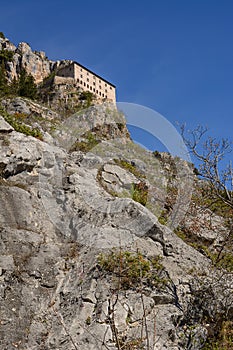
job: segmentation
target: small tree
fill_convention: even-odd
[[[186,136],[185,127],[186,126],[182,125],[181,130],[184,141],[186,145],[190,151],[194,156],[199,163],[198,170],[199,175],[202,179],[207,180],[208,184],[210,187],[213,198],[214,199],[218,198],[219,199],[228,206],[233,209],[233,172],[232,163],[230,162],[222,171],[220,163],[224,158],[227,153],[231,152],[231,143],[228,139],[223,139],[219,141],[209,136],[203,143],[202,141],[207,131],[207,129],[201,126],[199,126],[192,131],[188,131],[189,137]]]
[[[181,132],[185,143],[191,154],[193,154],[198,164],[198,176],[204,180],[204,189],[207,193],[208,199],[208,206],[210,207],[216,204],[222,203],[222,211],[221,215],[227,217],[228,221],[228,232],[221,244],[214,260],[216,267],[221,268],[220,277],[216,280],[212,279],[209,285],[200,281],[200,286],[198,293],[204,290],[205,294],[201,298],[205,303],[213,297],[211,293],[213,286],[218,287],[224,296],[228,287],[224,287],[224,283],[228,280],[232,273],[233,257],[232,251],[233,233],[233,170],[231,160],[224,168],[220,165],[227,153],[231,152],[231,143],[228,139],[223,139],[219,141],[211,137],[207,137],[203,143],[207,130],[206,128],[199,126],[195,129],[187,132],[184,125],[181,125]],[[224,337],[221,332],[227,332],[226,325],[232,327],[233,323],[229,312],[225,312],[222,304],[223,314],[216,311],[212,318],[212,328],[214,332],[214,336],[210,336],[207,342],[205,349],[229,349],[232,344],[232,333],[228,332]],[[222,348],[223,344],[227,344],[227,347]],[[230,304],[229,309],[232,309],[232,304]],[[197,310],[200,314],[201,307]],[[225,299],[230,301],[230,298]]]
[[[93,99],[93,94],[91,92],[87,91],[83,91],[82,93],[81,91],[80,98],[79,96],[80,100],[85,101],[85,108],[87,108],[91,106]]]
[[[9,92],[9,87],[7,77],[6,67],[8,62],[12,61],[13,57],[13,52],[9,50],[1,49],[0,52],[0,96],[4,96],[8,94]],[[0,33],[0,38],[1,36],[1,31]]]
[[[5,66],[7,63],[7,62],[11,62],[13,59],[13,55],[14,55],[13,51],[8,50],[4,49],[1,49],[0,52],[0,63],[3,62],[4,62]]]
[[[10,91],[12,95],[16,95],[18,94],[19,84],[18,80],[14,77],[11,83],[10,84]]]
[[[4,61],[3,60],[0,64],[0,96],[4,96],[8,94],[9,92],[9,88],[7,80],[5,65]]]
[[[0,38],[5,39],[5,36],[3,32],[0,32]]]
[[[22,69],[21,73],[20,74],[18,85],[18,95],[20,96],[27,97],[33,99],[35,99],[37,95],[37,87],[35,83],[34,79],[32,75],[27,73],[25,69]]]

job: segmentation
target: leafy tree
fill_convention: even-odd
[[[5,36],[3,32],[0,32],[0,38],[5,39]]]
[[[25,69],[21,69],[23,70],[21,71],[18,83],[18,95],[20,96],[27,97],[33,99],[35,99],[37,95],[37,87],[35,83],[34,79],[32,75],[27,73]]]
[[[8,94],[10,90],[9,87],[7,79],[6,69],[7,63],[8,62],[12,61],[13,57],[13,52],[9,50],[1,49],[0,52],[0,96],[4,96]]]
[[[18,94],[19,84],[18,80],[14,77],[11,83],[10,84],[10,91],[12,95],[16,95]]]
[[[2,61],[6,64],[8,62],[12,61],[14,53],[12,53],[14,52],[9,50],[3,49],[1,49],[0,52],[0,62],[2,62]]]
[[[3,61],[0,64],[0,96],[4,96],[8,94],[9,92],[9,88],[7,80],[5,65]]]

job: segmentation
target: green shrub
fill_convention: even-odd
[[[0,63],[4,62],[6,65],[6,62],[9,62],[13,60],[13,55],[14,55],[13,51],[8,50],[4,49],[1,49],[0,52]]]
[[[87,326],[88,324],[88,327],[91,323],[91,316],[88,316],[85,322]]]
[[[37,87],[35,83],[34,79],[32,75],[27,73],[25,69],[22,69],[18,81],[15,77],[11,83],[9,83],[7,79],[6,68],[6,63],[13,60],[13,52],[11,51],[2,49],[0,52],[0,96],[14,95],[18,96],[27,97],[31,99],[35,99],[37,96]]]
[[[5,39],[5,36],[3,32],[0,32],[0,38]]]
[[[35,99],[37,96],[37,87],[35,83],[34,79],[32,75],[27,73],[25,69],[21,69],[23,70],[21,71],[18,83],[18,95],[23,97],[27,97],[33,99]]]
[[[4,118],[15,130],[16,131],[24,134],[28,136],[32,136],[41,140],[43,140],[43,136],[41,132],[38,128],[32,128],[29,126],[25,124],[20,120],[18,120],[18,118],[5,112],[4,110],[0,110],[1,114]]]
[[[160,216],[158,219],[159,223],[162,225],[166,225],[167,223],[167,218],[163,216]]]
[[[220,253],[212,252],[209,247],[209,243],[205,242],[204,242],[199,238],[195,236],[193,236],[184,229],[183,229],[178,226],[174,231],[178,237],[182,239],[185,243],[191,246],[207,257],[212,261],[213,265],[217,267],[225,270],[229,272],[233,272],[233,256],[232,252],[223,249]],[[231,244],[229,248],[230,250],[231,248]]]
[[[143,285],[146,286],[156,287],[165,285],[167,281],[161,275],[163,270],[163,266],[161,263],[161,257],[158,256],[151,259],[150,260],[144,257],[140,252],[134,253],[127,251],[117,251],[114,250],[107,254],[100,254],[98,258],[98,263],[102,270],[110,274],[114,277],[113,282],[116,288],[120,290],[126,290],[132,288],[136,289],[141,288]]]
[[[85,152],[85,153],[89,151],[97,145],[100,141],[96,139],[95,135],[93,135],[89,130],[84,136],[86,140],[84,141],[76,141],[75,143],[70,150],[70,152],[76,151],[80,151]]]
[[[9,50],[3,49],[1,49],[0,52],[0,96],[5,96],[9,94],[10,92],[10,87],[8,83],[6,69],[7,62],[8,62],[12,61],[13,57],[13,52]]]
[[[233,254],[230,252],[224,252],[224,251],[220,254],[219,258],[217,253],[211,255],[212,260],[216,265],[217,267],[222,268],[228,271],[229,272],[233,272]]]
[[[142,181],[138,183],[132,185],[132,199],[137,202],[143,205],[144,206],[146,205],[148,196],[148,187],[145,182],[142,182]]]
[[[118,343],[120,347],[120,349],[129,350],[141,350],[145,349],[144,339],[142,337],[138,337],[134,339],[130,340],[125,340],[125,336],[118,339]]]
[[[82,107],[86,108],[90,107],[92,103],[94,96],[91,92],[87,91],[82,91],[80,94],[79,99],[82,101],[84,101],[84,106]]]
[[[205,350],[228,350],[233,349],[233,321],[223,321],[221,325],[220,330],[216,336],[212,338],[213,337],[209,337],[206,343],[202,349]]]
[[[9,84],[8,86],[6,71],[4,62],[2,62],[4,61],[0,62],[0,96],[4,96],[9,94]]]

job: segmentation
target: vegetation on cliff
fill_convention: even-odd
[[[74,125],[79,131],[94,114],[97,122],[90,130],[82,133],[66,151],[52,135],[54,130],[65,139],[69,133],[62,122],[71,112],[90,106],[93,102],[93,94],[70,90],[60,98],[53,85],[38,87],[29,73],[22,69],[18,78],[9,82],[7,74],[8,66],[13,57],[11,51],[1,50],[0,55],[0,96],[5,102],[5,109],[0,109],[0,143],[1,237],[0,274],[2,306],[2,343],[4,347],[26,347],[42,349],[97,348],[124,350],[147,349],[169,347],[173,349],[230,350],[233,346],[233,317],[232,284],[233,258],[232,252],[233,234],[232,221],[233,213],[232,168],[227,166],[221,178],[218,168],[219,159],[229,147],[227,142],[206,142],[208,153],[197,153],[196,147],[203,133],[198,133],[194,144],[187,141],[188,146],[201,162],[195,178],[193,195],[185,218],[173,232],[166,224],[170,213],[174,207],[178,193],[177,163],[170,155],[143,151],[142,156],[127,144],[126,156],[122,155],[121,148],[112,150],[109,139],[121,136],[124,142],[127,138],[127,130],[124,122],[108,123],[105,118],[111,116],[110,111],[103,107],[90,109],[78,115]],[[154,177],[162,174],[166,189],[166,197],[158,220],[149,210],[148,203],[151,192],[158,190],[144,170],[152,159],[158,158],[161,166]],[[93,149],[100,145],[104,138],[107,149],[106,153],[95,154]],[[44,102],[52,108],[58,100],[57,113],[34,100],[43,98],[38,89],[43,93]],[[128,191],[128,197],[120,196],[122,188]],[[13,98],[20,95],[27,98]],[[119,187],[119,193],[113,191]],[[46,142],[41,142],[43,135]]]

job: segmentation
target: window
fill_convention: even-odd
[[[84,81],[84,86],[86,86],[86,83]]]
[[[102,97],[104,97],[104,93],[102,93]]]
[[[71,71],[72,70],[70,66],[69,70]]]
[[[80,71],[82,71],[82,68],[80,68]]]
[[[88,71],[87,74],[88,75],[89,75]]]
[[[101,83],[101,80],[99,80],[99,83]]]
[[[82,86],[83,83],[81,79],[80,83]]]
[[[95,82],[93,82],[94,87],[95,86]]]
[[[106,94],[107,93],[107,89],[105,89]]]
[[[101,90],[101,86],[99,86],[100,91]]]
[[[89,84],[87,84],[87,88],[89,88]]]
[[[92,90],[92,86],[90,86],[90,90]]]
[[[79,79],[77,79],[77,82],[79,82]]]
[[[112,87],[110,85],[110,90],[112,90]]]
[[[87,78],[87,82],[89,82],[89,78]]]
[[[83,75],[81,73],[80,77],[83,78]]]
[[[96,90],[97,95],[98,94],[98,90]]]
[[[101,96],[101,92],[99,92],[100,97]]]
[[[95,92],[95,88],[93,88],[94,93]]]
[[[105,95],[105,98],[107,98],[107,95]]]
[[[105,82],[105,87],[107,87],[107,84]]]

